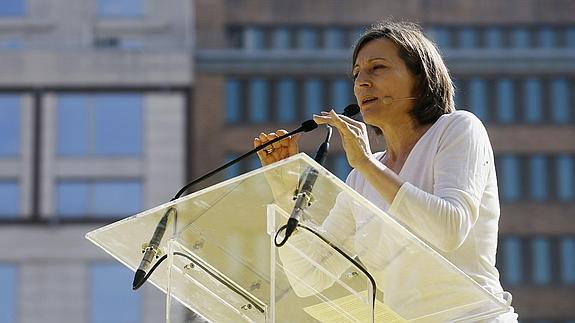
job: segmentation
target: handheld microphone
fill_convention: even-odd
[[[382,98],[382,101],[384,105],[388,105],[394,102],[394,101],[409,100],[414,100],[417,98],[415,97],[407,97],[394,99],[394,98],[390,96],[386,96]]]

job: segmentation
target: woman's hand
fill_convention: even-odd
[[[328,124],[336,128],[340,134],[348,162],[353,168],[359,169],[373,157],[371,150],[367,133],[367,128],[365,124],[342,115],[338,115],[333,109],[329,112],[321,112],[321,115],[314,115],[314,120],[319,124]]]
[[[263,167],[265,166],[294,155],[299,152],[298,146],[299,134],[290,136],[265,148],[257,153]],[[254,138],[254,148],[262,145],[272,140],[288,133],[286,130],[281,129],[273,133],[266,134],[264,133],[260,133],[259,137]]]

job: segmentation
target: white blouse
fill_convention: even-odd
[[[398,175],[404,182],[390,206],[358,171],[354,170],[349,174],[346,183],[375,205],[395,218],[456,266],[493,294],[502,293],[498,272],[495,266],[499,217],[500,211],[493,151],[485,128],[478,118],[466,111],[457,111],[440,117],[416,143]],[[341,194],[323,225],[324,229],[340,243],[348,245],[352,240],[351,247],[370,270],[377,267],[377,243],[365,239],[375,240],[386,232],[376,232],[377,228],[362,225],[362,216]],[[394,278],[388,280],[374,275],[379,286],[383,287],[385,303],[402,313],[402,302],[415,295],[407,295],[411,291],[419,291],[421,282],[433,285],[433,279],[441,280],[441,273],[426,272],[405,270],[411,266],[426,268],[417,257],[404,257],[402,263],[392,275],[385,275]],[[423,302],[420,309],[414,308],[404,309],[413,314],[414,310],[429,314],[433,302]],[[510,313],[503,320],[516,322],[516,314]],[[328,279],[317,278],[316,285],[329,284]],[[370,253],[360,249],[370,245],[374,248]],[[374,154],[379,160],[383,159],[385,152]],[[286,252],[282,258],[292,258]]]

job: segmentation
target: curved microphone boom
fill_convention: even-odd
[[[394,102],[395,101],[410,100],[414,100],[417,98],[415,97],[407,97],[394,99],[394,98],[390,96],[386,96],[382,98],[382,101],[384,105],[388,105]]]

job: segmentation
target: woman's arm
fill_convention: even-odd
[[[367,180],[372,187],[390,204],[389,212],[421,236],[441,250],[448,251],[458,248],[465,239],[476,221],[479,213],[480,200],[490,169],[489,164],[493,159],[490,145],[485,129],[479,120],[470,114],[462,114],[450,124],[442,135],[439,150],[435,156],[430,156],[434,169],[434,190],[430,194],[404,181],[396,174],[373,157],[370,151],[364,124],[357,121],[330,113],[330,115],[315,118],[318,123],[328,123],[336,127],[340,132],[348,160]]]

